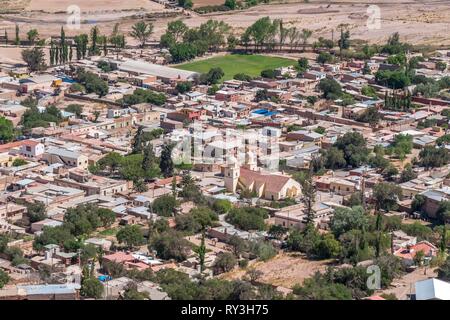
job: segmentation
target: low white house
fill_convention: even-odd
[[[33,158],[42,155],[45,151],[45,145],[37,141],[31,140],[27,140],[22,143],[20,150],[21,155],[29,158]]]
[[[437,279],[433,278],[433,279],[422,280],[415,283],[416,300],[450,300],[450,283]]]

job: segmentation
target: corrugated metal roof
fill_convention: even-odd
[[[143,74],[147,74],[161,77],[166,78],[171,78],[176,79],[174,78],[190,79],[194,77],[198,73],[190,71],[182,70],[164,66],[150,63],[142,61],[128,60],[125,62],[120,64],[118,67],[119,70],[133,72]]]
[[[70,284],[58,284],[38,285],[34,285],[18,286],[19,289],[23,289],[26,293],[28,295],[34,295],[57,294],[70,294],[75,292],[75,291],[80,289],[80,285],[78,284],[68,283]]]

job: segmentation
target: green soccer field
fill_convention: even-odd
[[[203,73],[207,73],[212,67],[219,67],[224,71],[225,75],[223,79],[224,80],[232,79],[235,74],[240,73],[244,73],[254,77],[255,76],[259,76],[261,71],[267,69],[272,69],[284,66],[289,66],[294,65],[298,62],[292,59],[259,55],[231,54],[229,55],[221,56],[184,64],[176,66],[176,68]]]

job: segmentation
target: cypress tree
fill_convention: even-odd
[[[155,156],[153,149],[153,147],[151,143],[148,143],[145,149],[144,150],[144,155],[142,165],[143,170],[147,172],[148,171],[150,170],[155,162],[156,157]]]
[[[60,60],[59,55],[59,50],[56,46],[55,49],[53,50],[55,50],[54,54],[55,58],[54,57],[55,61],[55,64],[58,65]]]
[[[91,43],[92,41],[91,48],[91,54],[96,55],[97,53],[98,34],[98,30],[97,26],[94,26],[91,31]]]
[[[50,51],[50,64],[53,66],[55,64],[55,60],[54,45],[52,41]]]
[[[381,229],[382,217],[380,212],[378,211],[377,213],[376,226],[377,234],[375,250],[376,248],[376,257],[379,257],[381,252]]]
[[[61,33],[60,37],[61,45],[64,45],[66,43],[65,38],[65,32],[63,26],[61,26]]]
[[[200,273],[202,273],[204,271],[205,267],[205,257],[206,253],[205,238],[205,233],[203,230],[202,234],[201,243],[197,250],[197,251],[199,257],[200,267]]]
[[[162,173],[164,177],[168,177],[173,176],[173,169],[172,152],[172,148],[169,144],[165,144],[162,149],[161,153],[160,162],[160,168]]]
[[[133,154],[137,154],[142,153],[143,143],[143,127],[141,126],[139,126],[135,136],[133,140],[132,152]]]
[[[63,63],[66,63],[68,60],[68,47],[66,43],[65,42],[62,46],[63,54]]]
[[[17,23],[15,26],[15,43],[16,45],[20,45],[19,27]]]

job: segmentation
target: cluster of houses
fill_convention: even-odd
[[[236,205],[258,205],[268,207],[271,202],[301,199],[302,185],[286,172],[307,170],[314,159],[346,132],[360,132],[370,146],[388,146],[399,133],[412,135],[415,151],[436,143],[437,139],[445,134],[443,129],[417,128],[418,121],[431,118],[449,122],[441,116],[442,110],[450,108],[450,101],[413,96],[413,102],[419,106],[414,112],[380,110],[383,120],[375,127],[356,120],[370,107],[382,107],[384,94],[391,89],[376,84],[374,75],[362,73],[366,63],[357,60],[328,64],[311,63],[307,71],[299,78],[294,68],[281,68],[276,70],[277,77],[273,79],[257,78],[251,81],[225,80],[214,94],[208,91],[209,86],[197,83],[199,74],[166,66],[163,59],[147,59],[121,54],[75,61],[68,66],[54,67],[48,73],[31,75],[23,68],[0,65],[0,116],[12,121],[15,126],[20,126],[22,117],[28,108],[20,103],[30,95],[39,97],[38,108],[42,111],[51,104],[60,109],[63,121],[32,129],[29,135],[0,146],[0,233],[16,234],[21,239],[7,245],[20,247],[30,259],[30,265],[14,266],[0,256],[0,267],[12,274],[16,285],[0,290],[0,299],[47,299],[57,297],[63,299],[78,299],[81,275],[78,252],[65,252],[56,245],[49,245],[40,253],[32,249],[32,239],[45,228],[62,225],[66,209],[82,204],[94,204],[114,211],[117,225],[142,224],[161,218],[152,212],[151,205],[157,198],[172,193],[172,178],[155,180],[147,184],[148,191],[136,192],[131,181],[93,174],[88,169],[110,152],[126,155],[131,151],[132,139],[138,126],[149,132],[160,127],[165,135],[150,141],[159,156],[163,143],[175,144],[174,154],[181,163],[192,163],[192,172],[203,194],[216,199],[226,199]],[[385,179],[376,168],[362,166],[348,170],[330,170],[314,178],[317,194],[314,210],[314,222],[322,230],[327,230],[336,208],[344,206],[355,192],[365,192],[364,196],[370,198],[371,188]],[[417,178],[399,184],[403,194],[398,211],[389,213],[403,218],[416,216],[411,202],[418,193],[424,197],[424,211],[427,218],[434,219],[440,202],[450,199],[450,165],[435,169],[415,168]],[[162,268],[175,268],[194,276],[198,271],[199,264],[194,254],[182,264],[158,259],[150,252],[131,252],[115,251],[108,237],[93,237],[84,241],[104,249],[103,260],[118,263],[129,269],[158,271]],[[429,260],[439,251],[429,241],[420,241],[398,230],[393,235],[393,254],[402,259],[406,265],[413,265],[415,253],[422,251]],[[268,237],[265,232],[246,232],[220,219],[220,225],[208,230],[211,246],[217,249],[207,253],[206,264],[211,266],[217,254],[228,249],[223,243],[233,234],[245,239]],[[94,73],[107,82],[109,90],[106,96],[71,91],[75,68],[81,68]],[[305,222],[305,206],[298,202],[279,209],[271,208],[268,223],[288,227],[302,227]],[[344,106],[335,101],[323,100],[317,87],[320,81],[327,78],[337,79],[345,92],[354,98],[355,103]],[[120,99],[133,93],[139,87],[166,95],[166,102],[159,106],[149,103],[121,106]],[[438,79],[450,73],[436,69],[436,61],[445,61],[450,66],[450,52],[440,52],[439,58],[420,63],[417,73]],[[19,223],[27,218],[27,202],[45,204],[47,219],[27,224]],[[43,265],[56,269],[61,278],[61,284],[41,284],[34,271]],[[123,277],[105,281],[107,297],[117,297],[131,279]],[[148,292],[152,299],[169,299],[155,283],[145,281],[139,284],[139,290]],[[391,68],[385,56],[375,56],[367,64],[372,73]],[[176,84],[187,81],[193,82],[193,90],[178,94]],[[79,116],[64,109],[71,104],[81,105],[83,110]],[[376,91],[377,97],[367,97],[361,91],[367,85]],[[431,289],[442,284],[435,282],[418,287],[428,295]],[[179,214],[188,213],[193,203],[183,203],[178,209]],[[254,101],[259,90],[265,90],[268,99]],[[112,71],[104,72],[98,67],[101,60],[109,65]],[[193,152],[183,152],[182,146],[193,146]],[[176,221],[169,219],[172,227]]]

